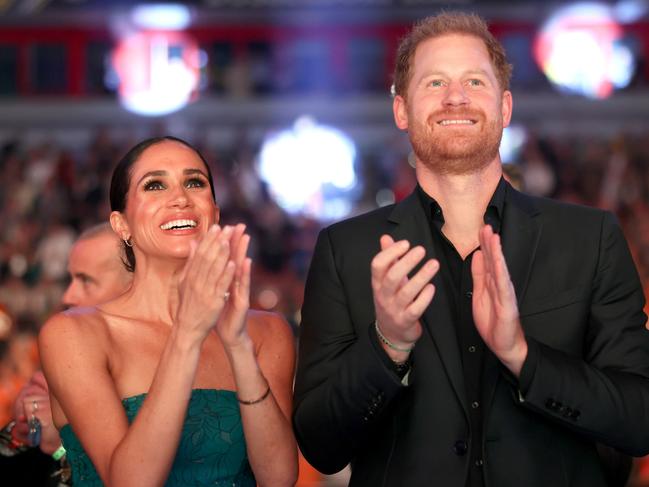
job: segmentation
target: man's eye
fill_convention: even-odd
[[[483,85],[483,82],[481,80],[477,79],[470,79],[469,82],[470,85],[473,86],[479,86]]]
[[[165,188],[163,184],[160,181],[154,180],[145,183],[144,188],[145,191],[157,190],[161,190]]]
[[[433,87],[439,87],[443,86],[443,81],[441,80],[434,80],[430,82],[430,86]]]
[[[205,187],[206,183],[202,179],[198,178],[192,178],[187,181],[186,186],[190,188],[200,188]]]

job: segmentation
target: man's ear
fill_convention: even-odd
[[[513,101],[511,92],[509,90],[505,90],[502,96],[501,109],[503,124],[503,128],[509,126],[511,119],[513,108]]]
[[[112,211],[110,215],[110,223],[113,230],[119,237],[122,240],[128,240],[131,238],[131,234],[130,229],[122,213],[117,211]]]
[[[393,100],[393,112],[395,123],[398,128],[402,130],[408,130],[408,125],[407,102],[402,96],[396,95]]]

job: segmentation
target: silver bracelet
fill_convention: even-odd
[[[378,320],[375,320],[374,324],[377,335],[381,342],[388,346],[390,349],[401,352],[410,352],[414,349],[414,345],[408,348],[403,348],[396,345],[386,338],[381,331],[378,324]]]

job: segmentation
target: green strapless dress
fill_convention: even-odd
[[[234,391],[206,389],[194,389],[191,395],[178,449],[165,487],[201,487],[205,486],[256,487],[254,476],[248,461],[238,402]],[[99,487],[103,485],[94,467],[70,425],[66,425],[59,431],[72,472],[73,487]],[[134,420],[147,394],[141,394],[122,400],[130,424]]]

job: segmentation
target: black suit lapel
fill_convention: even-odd
[[[501,230],[503,251],[508,268],[516,293],[519,310],[526,291],[542,228],[537,209],[530,198],[518,192],[508,185],[504,212]],[[483,403],[488,407],[491,403],[496,386],[500,376],[501,363],[492,352],[486,352],[483,379]]]
[[[507,190],[507,203],[503,217],[502,236],[502,242],[503,252],[516,293],[519,307],[524,297],[541,232],[541,225],[537,210],[530,198],[518,192],[509,186]]]
[[[450,382],[457,395],[458,399],[468,416],[464,379],[456,332],[452,319],[450,298],[445,289],[441,275],[439,271],[432,281],[435,287],[435,295],[431,303],[423,315],[422,324],[425,333],[429,334],[441,358]],[[397,224],[391,234],[395,241],[405,239],[409,241],[412,247],[420,245],[426,249],[426,257],[423,262],[431,258],[438,258],[434,248],[428,220],[415,191],[402,202],[396,206],[389,217],[390,221]],[[413,356],[416,362],[417,348],[416,347]]]

